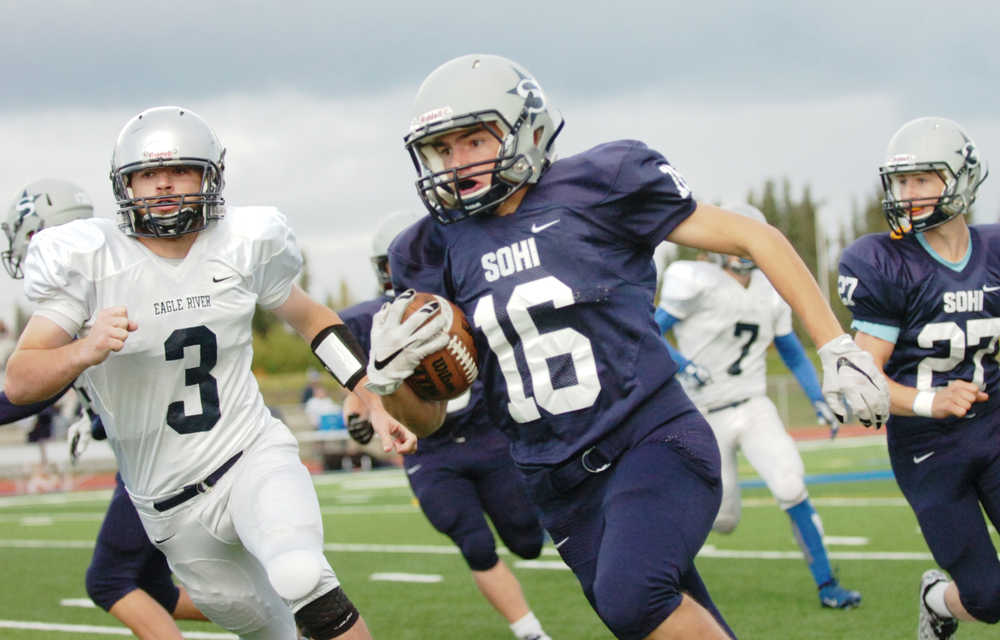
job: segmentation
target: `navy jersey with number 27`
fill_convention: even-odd
[[[972,412],[981,414],[991,409],[1000,393],[1000,374],[996,359],[1000,320],[1000,225],[978,225],[970,227],[970,247],[962,262],[950,263],[939,257],[920,235],[893,240],[887,233],[865,236],[845,250],[840,262],[839,290],[841,299],[854,316],[853,327],[894,344],[894,350],[885,367],[887,376],[901,384],[924,390],[945,386],[952,380],[969,380],[991,395],[988,406],[975,405]],[[945,421],[914,417],[894,416],[889,426],[913,431],[943,429],[945,424],[959,419]]]
[[[475,331],[483,384],[492,420],[511,437],[513,458],[521,464],[552,464],[569,458],[630,419],[651,419],[653,428],[691,405],[671,384],[666,391],[663,384],[676,372],[652,317],[656,274],[652,259],[654,248],[697,207],[683,179],[660,154],[635,141],[617,141],[556,162],[525,196],[516,212],[508,216],[483,215],[443,227],[427,217],[398,237],[388,251],[395,287],[442,294],[463,309]]]

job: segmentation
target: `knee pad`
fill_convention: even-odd
[[[1000,621],[1000,580],[979,575],[981,579],[965,584],[958,585],[961,601],[966,610],[978,620],[990,624],[994,624]]]
[[[511,552],[524,559],[534,559],[540,556],[544,540],[544,535],[540,527],[527,531],[522,530],[513,535],[509,535],[504,538],[504,543]]]
[[[733,532],[739,523],[740,519],[740,514],[724,513],[720,511],[715,520],[712,527],[713,530],[719,533],[728,534]]]
[[[303,634],[312,640],[326,640],[342,635],[352,628],[360,617],[359,612],[343,591],[341,587],[337,587],[302,607],[295,614],[295,620]]]
[[[499,560],[495,547],[495,543],[492,532],[487,528],[482,528],[466,534],[453,536],[453,540],[460,550],[470,569],[474,571],[485,571],[494,567]]]
[[[774,482],[773,486],[769,487],[780,508],[787,511],[789,509],[802,502],[808,495],[805,483],[803,477],[793,474],[788,474]]]
[[[119,577],[106,575],[102,571],[95,569],[92,564],[86,571],[85,584],[87,594],[95,604],[106,612],[123,597],[135,589],[139,588],[134,579],[123,579]]]
[[[322,563],[312,552],[304,550],[294,550],[281,553],[267,562],[266,567],[268,578],[278,595],[287,600],[297,600],[309,594],[320,581]]]
[[[616,638],[645,638],[663,619],[652,619],[658,613],[650,610],[650,602],[662,603],[665,610],[671,612],[678,607],[683,596],[677,585],[661,585],[654,594],[650,588],[637,585],[628,586],[624,592],[620,581],[608,580],[603,585],[595,582],[594,601],[597,612]]]

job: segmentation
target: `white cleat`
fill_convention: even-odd
[[[927,606],[925,596],[928,590],[936,584],[948,581],[948,577],[941,571],[932,568],[923,573],[919,593],[919,618],[917,640],[946,640],[953,637],[958,627],[958,621],[954,618],[944,618],[938,615]]]

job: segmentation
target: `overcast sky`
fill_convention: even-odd
[[[690,2],[618,0],[611,11],[568,0],[528,3],[434,2],[276,2],[0,0],[0,97],[0,202],[9,202],[22,184],[41,177],[69,178],[89,191],[101,216],[114,217],[107,163],[118,131],[130,117],[149,106],[180,104],[204,116],[227,147],[227,200],[234,204],[275,204],[287,213],[312,266],[313,293],[322,299],[346,278],[359,300],[375,290],[368,259],[371,230],[388,211],[420,207],[413,188],[414,171],[401,142],[417,85],[435,66],[453,57],[472,52],[496,53],[514,59],[531,70],[568,123],[556,146],[564,157],[613,138],[639,138],[662,152],[686,177],[700,200],[740,199],[770,178],[789,178],[796,193],[807,185],[823,204],[822,218],[831,228],[850,217],[852,203],[874,194],[877,168],[891,133],[914,116],[938,115],[956,119],[977,142],[984,158],[1000,168],[1000,10],[995,0],[961,2]],[[975,222],[994,222],[1000,213],[1000,177],[995,176],[982,187]],[[26,305],[19,284],[0,279],[1,300]],[[0,318],[11,319],[10,305],[2,304]]]

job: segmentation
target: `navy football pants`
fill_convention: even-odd
[[[591,605],[618,639],[638,640],[647,636],[678,607],[685,592],[707,609],[734,638],[694,567],[694,558],[708,536],[721,501],[720,460],[716,441],[702,415],[690,410],[640,438],[604,472],[593,475],[571,490],[558,495],[550,488],[545,467],[524,467],[529,491],[542,509],[542,520],[567,565],[575,572]]]
[[[483,514],[488,515],[502,541],[511,552],[523,558],[537,558],[541,551],[544,535],[535,507],[527,497],[521,477],[509,455],[509,443],[504,439],[470,437],[466,442],[442,445],[424,453],[405,457],[405,464],[410,484],[422,510],[435,529],[450,537],[459,548],[471,571],[484,571],[493,568],[498,562],[493,534]]]
[[[944,432],[908,434],[907,439],[895,438],[890,430],[889,447],[891,463],[898,484],[914,511],[924,536],[937,564],[946,570],[957,583],[962,604],[971,615],[984,622],[995,623],[1000,621],[1000,564],[983,515],[982,509],[996,528],[1000,529],[1000,421],[994,413],[977,420],[957,421],[947,426]]]
[[[172,615],[179,599],[179,590],[173,582],[165,556],[152,545],[124,488],[120,475],[116,475],[116,487],[97,538],[94,554],[86,574],[87,593],[96,604],[107,611],[120,599],[137,588],[142,588]]]

